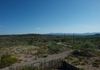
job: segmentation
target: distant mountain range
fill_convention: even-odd
[[[48,35],[100,35],[100,33],[48,33]]]
[[[89,36],[87,35],[91,36],[89,35],[96,36],[100,36],[100,33],[94,33],[96,32],[92,33],[52,33],[42,34],[38,34],[32,33],[34,34],[30,33],[32,34],[16,34],[4,35],[0,35],[0,37],[5,36],[33,36],[46,35],[54,35],[58,36],[65,35],[71,35],[84,36]]]

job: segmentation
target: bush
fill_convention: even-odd
[[[93,67],[99,67],[100,65],[100,60],[95,60],[92,64]]]
[[[15,56],[9,55],[2,55],[0,59],[0,68],[3,68],[11,65],[17,62],[17,58]]]
[[[48,50],[49,54],[53,54],[58,53],[62,50],[62,47],[56,44],[56,43],[52,43],[48,45]]]
[[[31,67],[24,67],[20,70],[36,70]]]
[[[83,49],[87,49],[93,51],[97,48],[96,47],[93,43],[89,42],[86,42],[82,44],[80,49],[85,50]]]

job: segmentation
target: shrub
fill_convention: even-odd
[[[55,43],[52,43],[48,45],[48,50],[49,54],[53,54],[58,53],[63,49],[60,48],[63,48]]]
[[[3,68],[11,65],[17,62],[17,58],[14,56],[10,55],[6,54],[8,55],[2,55],[0,59],[0,68]]]
[[[31,67],[27,67],[29,66],[25,67],[27,66],[24,67],[20,70],[36,70]]]
[[[80,49],[85,50],[83,49],[87,49],[93,51],[97,48],[96,47],[93,43],[89,42],[86,42],[82,44]]]
[[[79,57],[77,56],[88,57],[92,57],[92,54],[90,52],[90,50],[89,52],[86,48],[85,50],[74,50],[72,53],[72,55],[76,56]]]
[[[100,60],[95,60],[92,64],[92,66],[97,67],[99,67],[100,65]]]

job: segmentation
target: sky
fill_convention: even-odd
[[[38,33],[77,33],[100,32],[100,0],[0,0],[0,34],[15,34]]]

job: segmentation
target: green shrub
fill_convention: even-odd
[[[83,50],[74,50],[72,53],[73,56],[81,57],[79,56],[84,57],[92,57],[93,56],[91,52],[89,50],[85,49]]]
[[[79,70],[85,70],[83,68],[79,68]]]
[[[20,70],[36,70],[31,67],[24,67]]]
[[[48,45],[48,50],[49,54],[53,54],[57,53],[61,51],[61,46],[60,46],[55,43],[51,43],[53,44]]]
[[[100,65],[100,60],[95,60],[92,64],[93,67],[99,67]]]
[[[3,68],[11,65],[17,62],[17,58],[15,56],[9,55],[2,55],[0,59],[0,68]]]

